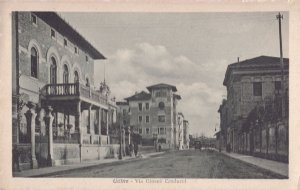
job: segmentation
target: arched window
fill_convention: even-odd
[[[75,71],[74,74],[74,83],[78,83],[79,81],[79,75],[77,71]]]
[[[35,48],[31,48],[31,76],[35,78],[38,78],[38,54],[36,49]]]
[[[67,65],[64,65],[63,72],[63,83],[68,83],[69,82],[68,78],[69,80],[69,73]]]
[[[54,57],[51,57],[50,70],[50,83],[52,84],[56,84],[57,78],[57,68],[56,61]]]
[[[165,107],[165,106],[164,102],[159,102],[159,106],[158,104],[159,109],[163,110]]]

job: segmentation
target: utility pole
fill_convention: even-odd
[[[281,19],[283,19],[283,15],[279,12],[277,16],[275,17],[278,19],[279,25],[279,34],[280,50],[280,55],[281,71],[281,115],[283,118],[285,113],[284,110],[284,105],[285,107],[284,102],[284,66],[283,59],[282,46],[282,42],[281,25]]]

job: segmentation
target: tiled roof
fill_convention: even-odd
[[[181,96],[177,94],[173,94],[173,97],[179,100],[181,100]]]
[[[116,102],[116,105],[129,105],[128,102]]]
[[[152,89],[165,88],[171,88],[172,90],[172,91],[176,92],[177,90],[176,86],[171,85],[163,83],[160,83],[155,85],[149,86],[147,88],[150,92]]]
[[[73,43],[74,43],[83,49],[83,51],[84,51],[88,52],[90,56],[94,59],[105,59],[105,57],[80,34],[68,23],[57,14],[58,13],[52,12],[32,12],[48,24],[61,34],[65,36]]]
[[[261,56],[250,59],[247,59],[243,61],[238,62],[230,64],[229,66],[232,67],[255,66],[265,65],[269,65],[280,64],[280,58],[278,57],[264,56]],[[287,58],[283,58],[284,65],[289,63],[289,59]]]
[[[251,70],[256,69],[272,69],[270,68],[280,69],[281,67],[280,59],[279,57],[265,56],[260,56],[250,59],[249,59],[242,61],[233,63],[229,65],[228,66],[226,71],[225,76],[223,83],[223,85],[226,85],[228,79],[233,69],[247,69]],[[287,69],[288,68],[289,60],[288,58],[283,58],[283,61],[285,69]]]
[[[150,100],[151,98],[151,94],[147,93],[144,91],[141,92],[127,98],[124,99],[130,101],[139,100]]]

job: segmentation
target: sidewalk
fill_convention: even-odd
[[[239,154],[235,153],[229,153],[224,151],[220,152],[230,157],[246,162],[252,164],[261,168],[266,169],[278,174],[288,177],[288,166],[290,166],[286,163],[279,162],[256,157],[248,155]]]
[[[165,153],[163,152],[153,152],[151,153],[143,154],[143,158],[137,157],[139,158],[133,157],[123,157],[122,161],[116,158],[99,160],[92,161],[88,161],[76,164],[64,165],[49,167],[40,168],[36,169],[24,170],[20,172],[14,172],[13,175],[15,177],[39,177],[58,174],[58,173],[66,171],[70,171],[80,169],[92,167],[99,165],[103,165],[111,163],[118,163],[126,161],[141,159],[148,158],[157,155]]]

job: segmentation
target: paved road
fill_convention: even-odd
[[[95,166],[94,168],[83,169],[85,168],[76,170],[63,172],[60,174],[48,177],[92,177],[113,178],[117,177],[130,178],[201,178],[285,178],[282,176],[271,172],[229,157],[214,151],[205,150],[200,152],[199,150],[186,150],[182,151],[170,152],[147,158],[138,158],[127,161]]]

